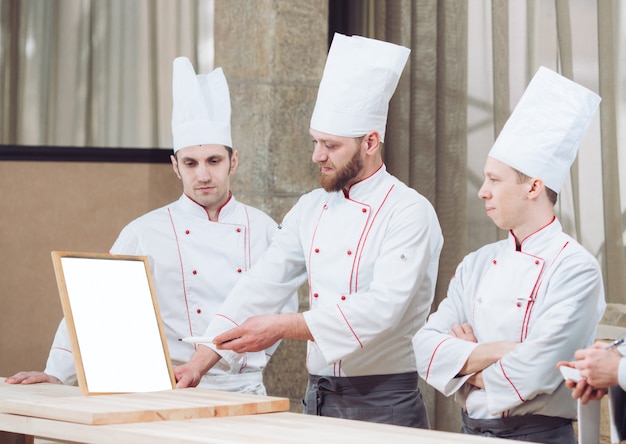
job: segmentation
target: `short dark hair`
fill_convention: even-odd
[[[548,187],[544,185],[549,201],[554,205],[556,205],[558,197],[558,193]],[[515,169],[518,179],[518,183],[523,183],[532,179],[533,178],[529,176],[516,169]]]
[[[229,159],[230,160],[232,160],[233,150],[233,148],[225,145],[223,145],[226,149],[228,153]],[[177,152],[174,152],[173,154],[177,161]]]

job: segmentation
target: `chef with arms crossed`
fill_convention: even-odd
[[[201,375],[220,360],[235,361],[242,352],[264,349],[280,339],[308,340],[307,365],[309,380],[304,405],[304,413],[418,427],[428,427],[427,413],[419,391],[412,337],[425,320],[433,300],[439,257],[443,240],[436,214],[429,201],[388,173],[382,160],[381,144],[385,136],[388,105],[410,52],[407,48],[376,40],[335,34],[328,56],[310,126],[313,148],[312,160],[319,165],[321,188],[304,195],[289,212],[263,258],[235,287],[206,332],[216,344],[199,347],[189,363],[175,369],[179,387],[197,384]],[[309,278],[309,310],[296,314],[276,314],[291,292]]]
[[[574,357],[575,350],[591,343],[605,306],[601,271],[595,258],[572,238],[564,233],[554,211],[554,205],[589,123],[595,114],[600,99],[595,93],[543,67],[538,70],[490,151],[484,167],[484,181],[478,193],[485,203],[487,214],[498,227],[509,231],[507,239],[483,247],[464,258],[450,283],[447,295],[415,338],[418,369],[427,382],[445,395],[453,395],[462,407],[463,433],[473,434],[544,443],[576,443],[571,421],[577,416],[576,403],[571,396],[555,363]]]

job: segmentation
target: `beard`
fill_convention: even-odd
[[[319,183],[325,191],[329,192],[340,191],[350,184],[353,179],[356,178],[363,167],[363,162],[360,156],[360,151],[357,150],[353,156],[347,164],[341,168],[336,170],[334,174],[331,175],[319,174]]]

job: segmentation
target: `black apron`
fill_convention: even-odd
[[[420,428],[430,428],[426,407],[418,387],[418,376],[416,372],[397,374],[359,376],[353,377],[336,377],[309,375],[309,379],[305,399],[303,399],[303,413],[308,414],[405,426]]]

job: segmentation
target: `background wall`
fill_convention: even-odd
[[[0,214],[0,240],[2,284],[0,297],[0,376],[8,376],[20,370],[43,370],[55,331],[62,313],[50,252],[54,250],[89,252],[107,252],[123,226],[135,217],[175,199],[180,195],[182,189],[169,164],[138,164],[57,162],[0,162],[0,188],[2,192],[2,210]]]

